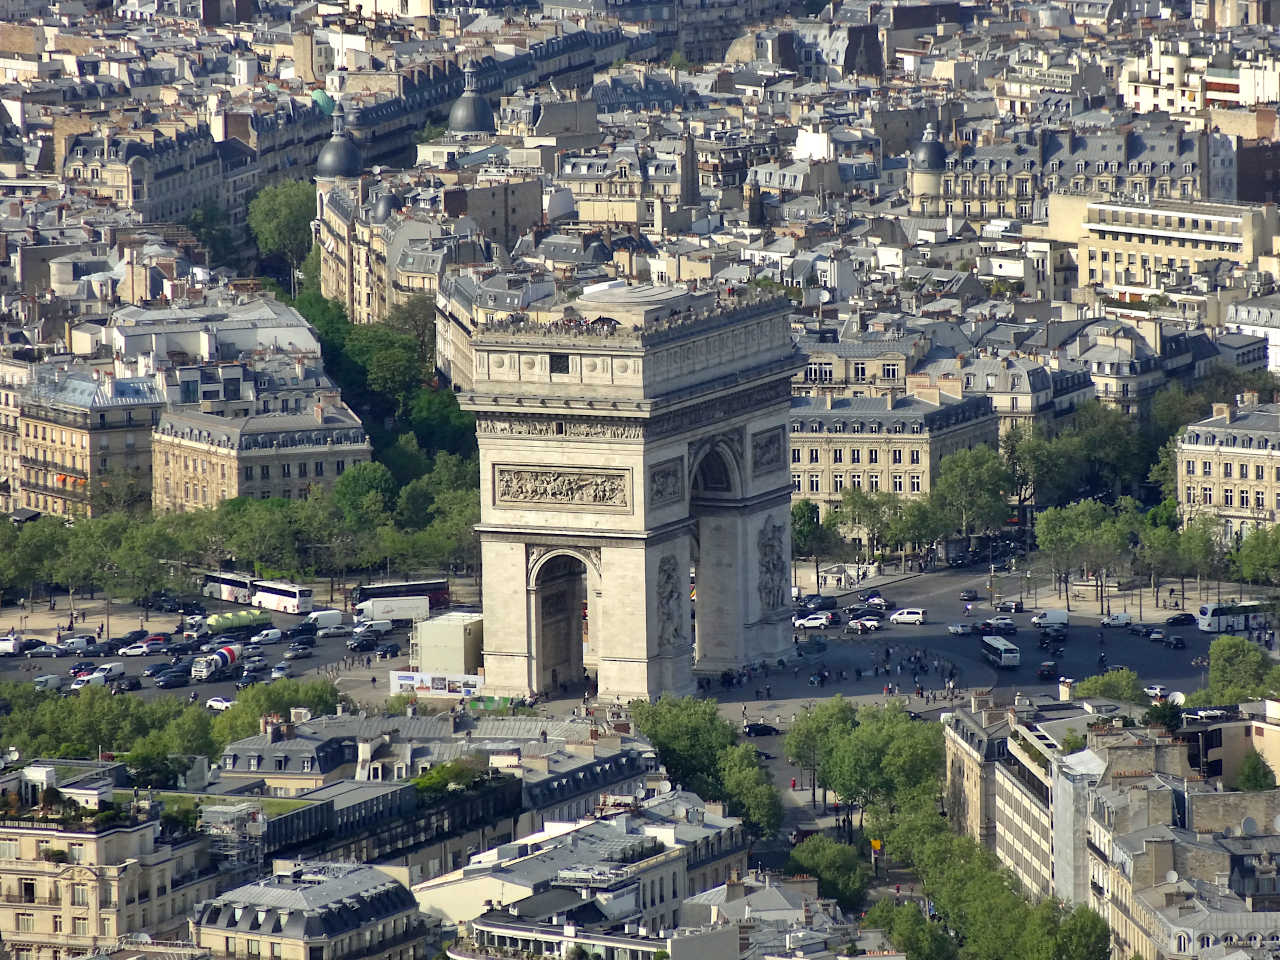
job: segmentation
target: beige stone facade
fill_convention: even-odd
[[[1280,505],[1280,405],[1258,403],[1256,394],[1246,394],[1243,405],[1214,404],[1213,416],[1187,426],[1177,437],[1178,500],[1184,521],[1201,516],[1211,516],[1220,524],[1223,538],[1246,537],[1253,529],[1273,526]]]
[[[786,441],[789,379],[800,363],[786,327],[787,302],[779,298],[722,296],[707,309],[693,309],[679,289],[619,284],[592,292],[575,303],[582,322],[555,326],[499,324],[480,327],[473,338],[474,382],[460,403],[476,414],[481,466],[481,545],[486,574],[484,587],[486,691],[521,693],[556,689],[593,671],[602,697],[648,698],[691,689],[694,670],[713,672],[780,655],[790,644],[788,579],[790,558]],[[690,567],[697,568],[698,619],[691,621]],[[656,313],[638,329],[616,317]],[[584,644],[582,610],[592,627]]]
[[[304,499],[312,488],[331,486],[346,469],[371,459],[371,444],[361,424],[352,411],[334,395],[320,400],[313,409],[298,413],[280,413],[229,419],[211,414],[172,412],[162,415],[152,438],[152,507],[159,512],[182,512],[215,507],[225,500],[240,497]]]

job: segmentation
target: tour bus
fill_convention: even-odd
[[[204,578],[202,593],[208,597],[225,601],[247,605],[251,603],[256,581],[252,576],[233,572],[218,572],[216,573],[207,573]]]
[[[1197,619],[1198,630],[1208,633],[1233,632],[1266,627],[1267,614],[1264,605],[1256,601],[1244,601],[1216,604],[1212,602],[1199,608]]]
[[[428,597],[432,611],[449,606],[449,581],[445,578],[407,582],[396,582],[358,585],[352,590],[351,599],[353,606],[369,600],[388,598]]]
[[[1020,666],[1020,649],[1014,644],[1003,637],[997,636],[983,636],[981,643],[982,654],[997,668],[1012,669]]]
[[[313,593],[311,588],[281,581],[255,580],[252,603],[255,607],[293,614],[307,614],[313,610]]]

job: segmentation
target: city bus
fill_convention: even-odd
[[[255,581],[252,602],[255,607],[293,614],[307,614],[313,610],[313,593],[311,588],[299,586],[290,582],[261,580]]]
[[[1199,631],[1208,633],[1235,632],[1266,627],[1267,611],[1263,604],[1256,601],[1244,601],[1218,604],[1212,603],[1201,606],[1198,611],[1197,624]]]
[[[1000,636],[984,636],[981,641],[981,651],[988,661],[995,667],[1005,669],[1012,669],[1020,666],[1020,649],[1013,643]]]
[[[232,572],[205,573],[202,590],[204,596],[225,601],[248,605],[252,601],[256,579],[248,575]]]
[[[425,597],[429,599],[432,611],[449,605],[449,581],[445,578],[427,580],[357,585],[352,591],[351,598],[353,606],[372,599],[418,597]]]

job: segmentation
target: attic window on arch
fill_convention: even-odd
[[[567,374],[570,372],[569,363],[569,354],[553,353],[549,355],[550,373],[555,374]]]

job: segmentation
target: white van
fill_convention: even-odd
[[[1041,628],[1055,625],[1065,627],[1069,626],[1069,617],[1067,612],[1063,610],[1046,610],[1032,618],[1031,622],[1033,626]]]
[[[921,608],[905,608],[895,611],[889,618],[891,623],[896,624],[925,624],[927,621],[927,611]]]
[[[54,691],[61,690],[67,683],[69,678],[62,675],[43,675],[34,678],[32,682],[35,688],[40,691]]]
[[[69,652],[78,652],[86,650],[90,644],[94,642],[93,638],[82,635],[67,637],[63,637],[60,643],[56,644],[63,650]]]
[[[307,615],[306,622],[313,624],[318,629],[341,625],[343,621],[343,615],[341,611],[335,610],[315,610]]]
[[[125,665],[121,662],[111,662],[98,665],[92,674],[95,676],[102,676],[105,682],[110,682],[120,678],[126,675],[126,670]]]
[[[372,634],[376,636],[381,636],[389,632],[394,628],[390,620],[369,620],[357,624],[354,629],[353,634],[358,637]]]
[[[94,673],[80,676],[73,681],[70,687],[70,691],[78,691],[90,686],[105,686],[106,682],[105,676]]]
[[[1100,622],[1100,627],[1127,627],[1133,624],[1133,616],[1127,612],[1118,612],[1105,616]]]

